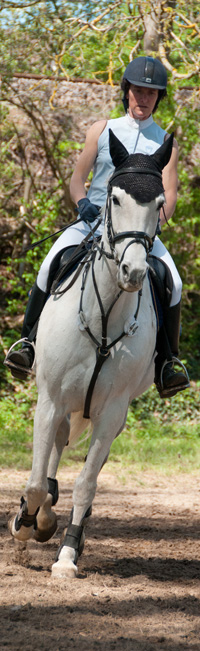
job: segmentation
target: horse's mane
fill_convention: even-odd
[[[124,189],[127,193],[131,195],[140,203],[148,203],[161,193],[164,192],[162,181],[159,177],[154,175],[155,170],[156,171],[162,172],[157,163],[151,156],[142,154],[130,154],[123,163],[123,169],[137,166],[143,170],[148,167],[148,174],[142,173],[136,173],[129,171],[125,174],[120,175],[119,173],[122,166],[116,168],[118,172],[118,176],[110,179],[110,185]],[[149,172],[152,168],[152,174]]]

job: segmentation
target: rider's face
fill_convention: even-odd
[[[154,108],[156,101],[158,97],[158,89],[153,89],[148,87],[138,86],[131,84],[128,91],[127,96],[129,103],[129,114],[133,117],[138,120],[144,120],[148,118],[151,114]]]

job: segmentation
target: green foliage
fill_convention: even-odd
[[[192,384],[191,388],[169,400],[161,401],[154,386],[140,398],[133,401],[128,413],[126,428],[112,444],[109,459],[114,462],[119,462],[123,465],[132,465],[132,470],[154,468],[169,472],[169,468],[189,472],[200,468],[200,450],[199,445],[200,433],[199,384]],[[0,465],[6,467],[30,468],[32,461],[32,441],[33,419],[37,396],[37,392],[34,382],[22,384],[18,382],[9,382],[8,374],[8,385],[2,390],[0,405],[0,428],[1,432]],[[83,462],[88,450],[89,442],[84,435],[72,450],[64,450],[60,466],[76,461]]]
[[[169,400],[161,400],[155,388],[151,388],[141,397],[133,401],[128,413],[125,431],[112,443],[109,459],[114,462],[118,461],[124,464],[132,464],[132,470],[139,469],[156,468],[167,473],[173,470],[188,472],[200,468],[200,450],[199,446],[200,436],[200,382],[192,385],[190,389],[177,395]]]
[[[185,76],[185,67],[193,74],[199,43],[199,34],[197,22],[198,16],[195,2],[185,3],[179,0],[175,3],[165,3],[162,17],[162,4],[158,6],[151,0],[142,0],[138,3],[123,0],[109,3],[103,2],[66,2],[62,0],[58,2],[39,1],[31,6],[23,4],[23,12],[18,9],[9,12],[9,28],[2,29],[2,42],[5,73],[9,76],[14,68],[18,67],[18,72],[31,71],[39,74],[42,68],[47,74],[51,75],[51,63],[54,62],[58,74],[65,70],[66,74],[84,77],[97,77],[104,81],[108,80],[111,73],[115,81],[119,81],[124,66],[128,61],[132,52],[141,52],[145,26],[145,17],[154,10],[154,20],[157,15],[157,28],[162,33],[162,44],[170,54],[170,61],[173,67]],[[3,13],[6,26],[6,14]],[[13,29],[15,36],[13,40]]]
[[[12,288],[12,293],[11,298],[7,300],[7,310],[10,315],[20,311],[20,301],[23,302],[23,311],[24,309],[24,298],[26,301],[27,293],[34,283],[36,275],[43,260],[53,243],[52,239],[47,240],[22,256],[17,256],[14,260],[10,257],[7,258],[7,273],[10,274],[10,285]],[[30,233],[30,246],[40,240],[55,232],[55,225],[59,212],[59,202],[54,198],[48,198],[44,191],[42,194],[36,195],[34,203],[31,207],[30,222],[31,224],[34,220],[37,224],[37,234]],[[23,277],[19,277],[19,265],[23,263]],[[26,206],[28,221],[29,205]]]
[[[13,466],[19,468],[30,468],[32,457],[32,440],[33,418],[34,408],[35,404],[34,399],[34,387],[31,385],[31,390],[17,387],[14,392],[11,384],[8,391],[3,390],[1,398],[0,423],[1,438],[0,453],[0,465],[3,467]]]

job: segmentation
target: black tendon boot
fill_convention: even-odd
[[[35,338],[37,327],[37,323],[47,298],[47,293],[42,291],[35,283],[31,291],[25,314],[21,336],[24,339],[21,350],[14,350],[12,346],[4,361],[5,365],[10,369],[13,376],[21,380],[25,380],[33,365],[34,359],[34,345],[31,343]],[[30,341],[27,339],[32,331],[33,329],[33,335],[31,336]]]
[[[181,304],[180,303],[172,307],[166,308],[164,311],[164,323],[159,332],[157,338],[156,349],[158,354],[155,360],[155,383],[161,398],[165,398],[174,396],[178,392],[185,389],[190,386],[189,377],[186,368],[177,358],[179,345],[180,321]]]

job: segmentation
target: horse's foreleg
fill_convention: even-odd
[[[63,415],[59,414],[59,410],[55,408],[49,397],[43,395],[39,395],[35,414],[34,425],[33,448],[33,462],[31,475],[26,486],[26,500],[22,499],[19,513],[9,524],[12,535],[19,540],[23,541],[27,540],[32,536],[37,525],[37,516],[39,508],[45,501],[48,491],[47,472],[48,464],[56,433],[60,424],[63,419]]]
[[[74,505],[73,509],[72,518],[61,546],[58,552],[56,561],[52,567],[52,577],[63,578],[67,576],[74,577],[77,575],[77,560],[83,550],[84,542],[84,526],[88,517],[91,512],[91,505],[95,495],[98,475],[101,468],[110,451],[110,447],[115,437],[122,431],[126,418],[127,411],[126,407],[117,409],[115,404],[114,414],[110,407],[110,413],[101,414],[100,422],[95,424],[90,447],[84,467],[76,481],[73,493],[73,501]],[[122,412],[124,416],[122,421]],[[121,421],[121,427],[118,426]]]
[[[34,538],[39,542],[45,542],[51,538],[57,529],[57,517],[55,512],[51,509],[57,502],[59,494],[58,491],[58,483],[56,477],[56,475],[60,459],[64,448],[68,441],[70,429],[70,422],[68,417],[65,417],[58,429],[53,447],[51,453],[49,461],[47,475],[48,473],[48,494],[43,504],[40,508],[37,517],[37,528],[34,533]]]

